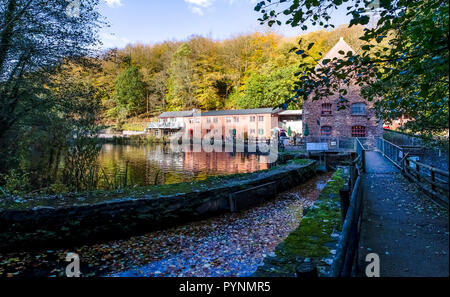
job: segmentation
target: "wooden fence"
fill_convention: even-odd
[[[402,173],[409,179],[417,185],[420,189],[426,193],[438,203],[443,206],[449,207],[449,172],[438,169],[433,167],[408,158],[404,158],[402,164]]]
[[[431,166],[417,161],[410,158],[411,153],[418,150],[418,147],[404,146],[399,146],[381,138],[377,140],[377,149],[389,160],[397,167],[399,168],[404,175],[418,186],[423,191],[436,201],[438,203],[444,206],[448,207],[449,203],[449,172]]]
[[[338,245],[336,256],[333,262],[330,274],[331,277],[350,277],[356,274],[358,254],[358,246],[360,234],[362,207],[362,203],[363,191],[361,183],[361,173],[365,171],[365,153],[366,149],[357,138],[356,143],[358,156],[352,163],[350,170],[350,176],[347,189],[341,190],[341,206],[344,223],[343,224],[342,233]]]

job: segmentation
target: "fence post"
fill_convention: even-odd
[[[416,168],[417,178],[419,182],[421,180],[420,175],[420,167],[416,162]]]
[[[341,210],[342,220],[344,223],[346,216],[349,206],[350,202],[350,190],[349,186],[345,186],[344,188],[339,190],[341,206]]]
[[[435,182],[436,181],[435,177],[435,173],[433,169],[431,169],[431,177],[432,183],[431,187],[432,185],[432,190],[435,191],[436,191],[436,187]]]
[[[350,167],[350,186],[349,184],[350,192],[354,191],[353,190],[356,178],[356,171],[355,164],[352,164]]]
[[[365,161],[365,150],[363,147],[361,155],[362,160],[362,164],[361,168],[362,172],[365,172],[366,168]]]

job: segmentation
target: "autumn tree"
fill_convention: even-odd
[[[102,24],[97,8],[99,0],[81,0],[79,9],[68,14],[69,2],[62,0],[49,1],[43,0],[6,0],[0,2],[0,151],[0,173],[17,166],[21,157],[17,154],[21,150],[20,145],[26,146],[22,132],[34,128],[32,121],[38,118],[40,114],[52,113],[55,109],[50,90],[53,84],[52,76],[60,65],[68,59],[76,59],[93,54],[93,48],[98,44],[97,33]]]
[[[189,109],[197,107],[197,103],[196,103],[193,85],[194,71],[190,56],[192,51],[188,45],[184,42],[173,55],[169,73],[170,73],[168,84],[167,102],[170,109]]]

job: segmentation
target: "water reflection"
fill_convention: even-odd
[[[114,178],[122,180],[127,174],[127,183],[133,185],[139,185],[170,184],[182,182],[187,182],[206,179],[207,177],[237,173],[247,173],[266,169],[270,166],[267,161],[267,156],[254,154],[242,153],[213,152],[209,153],[203,151],[199,152],[184,152],[171,150],[170,146],[156,145],[123,145],[105,144],[102,148],[99,156],[98,163],[107,175],[110,183]]]

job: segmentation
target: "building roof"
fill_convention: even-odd
[[[274,114],[280,112],[280,109],[266,108],[259,108],[257,109],[252,109],[232,110],[223,110],[211,111],[202,113],[202,116],[214,116],[233,115],[241,115],[262,114]]]
[[[164,112],[158,117],[163,118],[184,117],[189,117],[193,116],[193,115],[195,111],[191,110],[189,111],[180,111],[168,112]]]
[[[340,39],[336,44],[322,59],[317,66],[318,67],[323,66],[322,61],[326,59],[330,59],[331,61],[334,57],[335,58],[339,59],[345,57],[350,50],[353,54],[356,53],[345,41],[342,36]],[[338,53],[341,51],[345,52],[343,53],[345,54]]]
[[[280,111],[279,116],[296,116],[301,115],[303,114],[302,110],[286,110],[281,112]]]
[[[273,114],[277,113],[281,111],[281,109],[265,108],[259,108],[257,109],[252,109],[230,110],[222,110],[203,112],[197,111],[199,110],[183,111],[165,112],[160,115],[159,118],[164,118],[185,117],[191,117],[199,115],[204,116],[212,116],[235,115],[239,115],[262,114]]]

